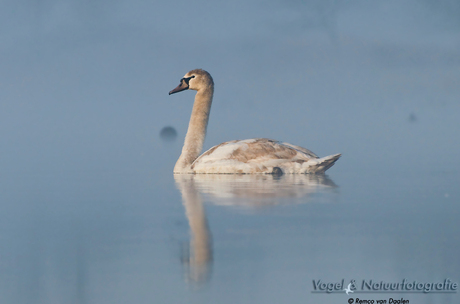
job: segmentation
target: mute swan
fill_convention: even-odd
[[[201,173],[234,174],[274,174],[293,173],[297,174],[314,173],[323,173],[334,164],[341,154],[337,154],[321,158],[305,148],[264,138],[241,140],[236,140],[225,142],[211,148],[200,156],[199,155],[203,147],[212,101],[214,89],[214,83],[210,74],[202,69],[196,69],[189,72],[180,80],[180,84],[174,89],[170,91],[169,95],[188,89],[197,91],[187,132],[181,154],[174,168],[174,174]]]

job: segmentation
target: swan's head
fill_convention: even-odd
[[[174,89],[169,92],[169,95],[185,90],[189,89],[198,91],[206,89],[211,89],[212,91],[214,85],[213,80],[211,76],[207,71],[200,69],[196,69],[189,72],[180,80],[180,84]]]

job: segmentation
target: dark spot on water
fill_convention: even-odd
[[[408,118],[408,121],[412,123],[416,122],[417,120],[417,118],[415,114],[413,113],[411,113]]]
[[[177,132],[174,128],[170,126],[167,126],[163,128],[162,129],[160,132],[160,136],[162,140],[166,142],[170,142],[175,140],[177,136]]]

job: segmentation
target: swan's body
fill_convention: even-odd
[[[332,166],[341,155],[337,154],[321,158],[305,148],[264,138],[229,141],[213,147],[199,156],[203,146],[213,97],[214,85],[211,75],[203,70],[197,69],[189,72],[181,79],[181,84],[168,94],[171,94],[185,90],[192,89],[197,91],[190,121],[182,152],[174,168],[174,173],[200,173],[235,174],[253,174],[257,173],[274,174],[292,173],[296,174],[315,173],[322,173]]]

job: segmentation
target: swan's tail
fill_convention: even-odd
[[[321,158],[313,159],[311,159],[303,164],[305,168],[305,173],[311,173],[315,174],[319,173],[323,173],[328,169],[333,166],[336,161],[341,157],[341,154],[334,154],[336,155],[332,155]]]

